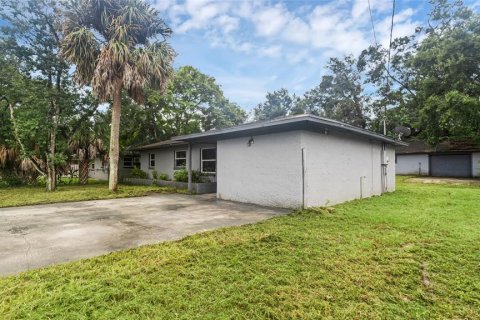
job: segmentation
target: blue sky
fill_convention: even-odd
[[[228,98],[249,111],[264,99],[265,93],[283,87],[297,94],[301,94],[318,84],[325,71],[324,67],[329,57],[352,53],[356,54],[374,42],[371,26],[367,0],[303,0],[297,1],[231,0],[223,1],[201,0],[150,0],[174,31],[171,42],[178,54],[175,66],[191,65],[216,78]],[[425,24],[430,7],[428,0],[397,0],[394,30],[394,37],[412,34],[416,26]],[[388,45],[392,0],[370,0],[378,41]],[[480,0],[467,0],[467,4],[479,8]]]

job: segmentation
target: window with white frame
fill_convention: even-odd
[[[187,157],[187,151],[185,150],[181,150],[179,151],[175,151],[174,160],[174,165],[175,169],[182,169],[186,167]]]
[[[126,168],[133,168],[135,167],[140,168],[140,160],[139,156],[138,156],[127,155],[123,157],[123,167]],[[102,168],[105,168],[105,166],[102,161]]]
[[[205,148],[201,149],[201,172],[204,173],[216,173],[216,148]]]
[[[153,154],[149,154],[149,168],[154,168],[155,166],[155,154],[151,153]]]

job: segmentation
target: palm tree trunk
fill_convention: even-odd
[[[80,184],[85,185],[88,183],[89,171],[89,162],[88,158],[79,161],[79,180]]]
[[[119,78],[116,85],[113,100],[112,112],[111,129],[110,141],[109,158],[109,190],[113,192],[117,191],[118,187],[118,172],[119,150],[119,130],[120,126],[121,106],[122,79],[123,78]]]
[[[58,122],[56,112],[52,120],[53,124],[53,128],[51,129],[50,134],[48,148],[48,154],[46,155],[47,161],[47,191],[55,191],[57,184],[57,167],[54,161],[55,154],[56,148],[56,133]]]

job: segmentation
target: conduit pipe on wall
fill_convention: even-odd
[[[303,148],[301,148],[301,152],[302,170],[302,209],[306,208],[305,207],[305,182],[306,164],[306,150]]]
[[[382,185],[382,193],[387,192],[388,192],[388,181],[387,170],[388,162],[386,152],[386,143],[382,143],[381,165]]]

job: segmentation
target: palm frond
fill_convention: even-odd
[[[81,27],[66,35],[62,43],[61,53],[64,58],[76,65],[75,79],[80,85],[88,84],[92,78],[95,69],[95,65],[99,52],[99,46],[92,32],[88,29],[84,27]]]
[[[165,41],[156,43],[149,46],[135,50],[134,55],[135,62],[140,74],[144,77],[151,87],[163,91],[169,78],[173,76],[173,61],[176,55],[174,49]]]

